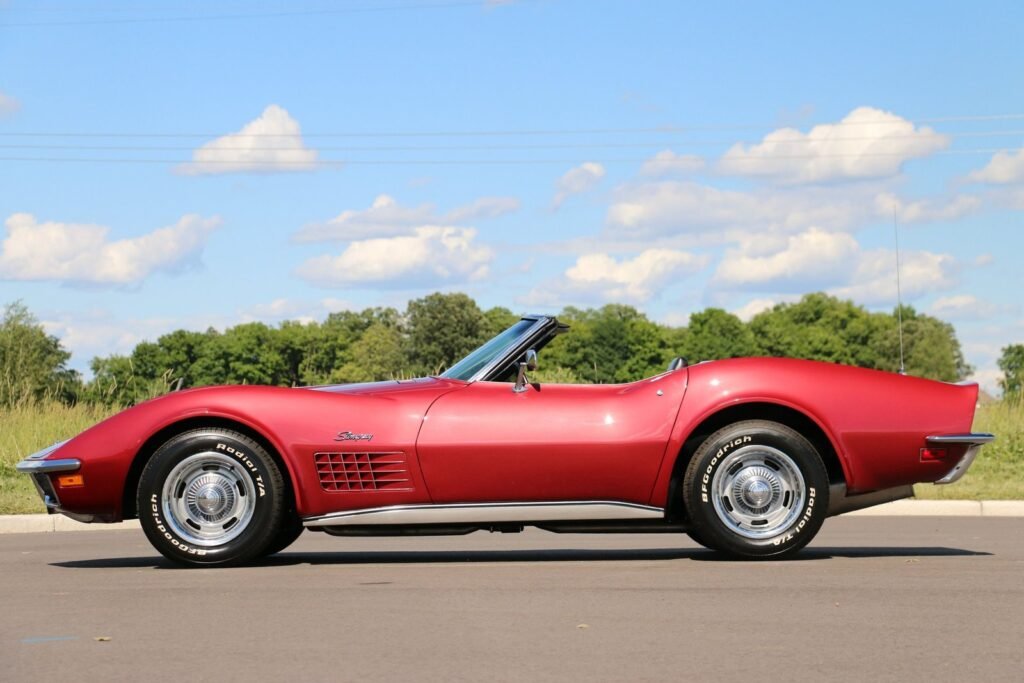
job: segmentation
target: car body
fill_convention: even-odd
[[[86,522],[114,522],[139,516],[148,537],[163,554],[184,564],[226,564],[242,562],[285,548],[304,528],[340,535],[451,534],[480,530],[517,531],[529,525],[561,532],[678,531],[727,554],[744,557],[785,556],[806,544],[827,516],[910,496],[915,482],[950,483],[961,477],[991,434],[970,434],[978,390],[976,384],[952,384],[829,363],[779,358],[745,358],[688,364],[677,358],[666,373],[623,385],[538,384],[528,380],[539,350],[567,327],[550,316],[527,316],[437,377],[320,387],[223,386],[176,391],[129,408],[69,440],[27,458],[17,468],[31,475],[49,510]]]

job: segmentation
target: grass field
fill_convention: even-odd
[[[996,402],[981,407],[977,412],[973,428],[974,432],[989,432],[996,435],[996,441],[984,447],[980,455],[963,479],[953,485],[939,486],[928,484],[915,486],[915,497],[932,499],[1004,500],[1009,499],[1024,500],[1024,400],[1020,400]]]
[[[117,411],[102,406],[79,404],[71,407],[56,403],[38,405],[24,405],[9,409],[0,408],[0,514],[40,513],[46,512],[29,477],[15,472],[15,464],[25,456],[56,442],[73,436]]]
[[[59,440],[72,436],[115,412],[110,408],[85,404],[69,407],[54,403],[42,405],[27,405],[9,409],[0,409],[0,514],[38,513],[45,511],[28,477],[16,473],[15,464],[25,456]],[[1024,401],[1000,402],[981,407],[976,417],[974,430],[995,433],[998,441],[986,447],[968,474],[958,483],[948,486],[919,485],[915,489],[917,497],[933,499],[1024,499]]]

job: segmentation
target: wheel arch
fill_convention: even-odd
[[[778,423],[794,429],[810,442],[819,454],[826,468],[830,485],[846,484],[847,477],[837,448],[823,427],[809,415],[794,407],[772,402],[758,401],[733,405],[722,408],[708,415],[689,432],[678,454],[673,467],[668,494],[667,509],[670,518],[685,518],[685,507],[683,501],[681,486],[686,468],[700,444],[719,429],[733,423],[748,420],[766,420]]]
[[[287,507],[292,510],[297,510],[297,498],[293,475],[289,464],[281,454],[280,449],[260,431],[240,421],[227,417],[204,415],[181,419],[163,427],[148,437],[135,454],[127,474],[122,495],[122,518],[127,519],[138,517],[136,494],[141,476],[146,464],[160,446],[175,436],[194,429],[211,428],[228,429],[242,434],[256,441],[268,452],[280,469],[285,485],[285,492],[288,497]]]

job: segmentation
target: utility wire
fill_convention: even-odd
[[[677,139],[640,142],[547,143],[543,144],[475,144],[453,145],[381,145],[315,146],[317,151],[454,151],[477,150],[481,151],[498,150],[596,149],[609,149],[652,148],[672,146],[689,147],[701,146],[740,145],[753,146],[761,143],[757,141],[701,140],[688,140]],[[881,143],[905,139],[953,139],[965,137],[999,137],[1024,135],[1024,130],[980,132],[971,134],[897,135],[880,138],[876,136],[848,136],[823,139],[809,139],[773,141],[772,145],[787,145],[875,140]],[[11,144],[0,142],[0,149],[112,151],[193,151],[196,146],[138,145],[27,144]],[[218,147],[217,151],[289,151],[285,147],[244,147]],[[297,142],[302,142],[305,136],[298,134],[291,136]],[[239,137],[229,134],[230,139]]]
[[[100,19],[53,20],[45,21],[0,23],[0,28],[11,28],[101,25],[158,23],[179,23],[270,18],[281,18],[337,15],[415,10],[431,10],[467,7],[486,7],[492,4],[486,0],[454,0],[449,2],[435,2],[411,4],[371,5],[339,8],[264,12],[243,12],[228,14],[200,14],[164,17],[147,17]]]
[[[777,124],[701,124],[630,128],[505,129],[483,130],[416,131],[373,131],[305,132],[300,135],[304,138],[358,137],[365,138],[414,137],[494,137],[517,136],[557,136],[623,134],[683,134],[712,131],[723,131],[780,128]],[[287,138],[298,137],[292,133],[256,133],[134,132],[60,131],[28,131],[24,132],[0,132],[0,136],[21,137],[178,138],[216,138],[228,136],[239,138],[283,137]],[[1024,113],[972,116],[957,116],[914,119],[914,123],[937,123],[1024,120]],[[876,121],[842,121],[825,125],[831,128],[851,127],[868,125],[873,126],[906,125],[907,121],[880,122]],[[947,135],[988,135],[990,131],[966,131],[962,133],[948,133]],[[994,131],[999,134],[1017,134],[1017,131]],[[917,133],[906,136],[935,135],[939,133]],[[832,138],[810,138],[815,141],[828,140]]]
[[[276,167],[292,165],[301,168],[325,166],[361,165],[530,165],[551,163],[566,164],[579,164],[579,158],[509,159],[403,159],[399,160],[373,159],[320,159],[305,161],[290,161],[244,157],[207,160],[185,159],[153,159],[102,157],[10,157],[0,157],[3,162],[44,162],[150,164],[186,164],[198,166],[223,164]],[[834,158],[893,157],[906,157],[905,153],[859,153],[855,154],[773,155],[767,157],[748,155],[730,156],[726,161],[761,162],[769,163],[781,160]],[[987,149],[947,150],[933,152],[934,155],[966,155],[991,154],[1005,150],[997,148]],[[652,160],[649,158],[597,158],[591,160],[603,163],[641,163]]]

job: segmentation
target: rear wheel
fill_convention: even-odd
[[[277,537],[282,527],[285,501],[283,478],[274,460],[264,448],[245,435],[228,430],[211,428],[190,431],[175,436],[159,448],[144,468],[138,488],[138,507],[143,530],[156,549],[171,560],[189,565],[237,564],[262,555]]]
[[[736,423],[716,431],[696,451],[687,468],[683,484],[683,497],[692,526],[691,536],[700,543],[734,556],[748,558],[789,556],[805,546],[820,529],[828,506],[828,476],[822,460],[812,445],[797,432],[784,425],[767,421],[751,420]]]

